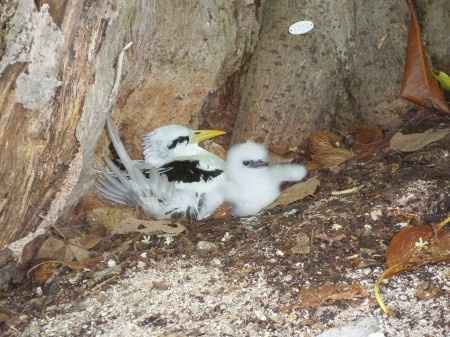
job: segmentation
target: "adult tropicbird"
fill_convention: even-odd
[[[106,164],[110,170],[101,172],[101,176],[97,181],[97,189],[103,197],[116,203],[127,205],[133,207],[140,207],[147,216],[159,219],[171,218],[177,216],[198,216],[200,194],[190,191],[177,190],[174,184],[169,182],[166,176],[160,174],[158,168],[147,167],[144,174],[141,163],[130,158],[119,136],[117,131],[112,124],[111,118],[108,116],[106,125],[110,139],[124,169],[122,170],[110,160],[106,159]]]

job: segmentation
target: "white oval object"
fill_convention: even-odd
[[[312,21],[304,20],[305,21],[300,21],[296,22],[289,27],[289,33],[293,35],[298,35],[307,33],[313,29],[314,27],[314,25]]]

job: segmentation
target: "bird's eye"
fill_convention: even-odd
[[[244,161],[243,162],[244,167],[245,166],[249,166],[250,165],[250,161],[246,160]]]
[[[174,149],[178,144],[183,143],[189,143],[190,140],[188,136],[181,136],[177,138],[168,146],[168,149]]]

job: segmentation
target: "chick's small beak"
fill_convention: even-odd
[[[267,167],[268,165],[268,163],[263,160],[257,160],[255,161],[249,161],[249,164],[246,166],[253,168]]]
[[[192,141],[192,142],[197,144],[208,139],[211,139],[225,134],[227,132],[220,130],[196,130],[194,131],[194,135]]]

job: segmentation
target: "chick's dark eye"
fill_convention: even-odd
[[[242,162],[244,166],[246,166],[250,165],[250,161],[246,160]]]

